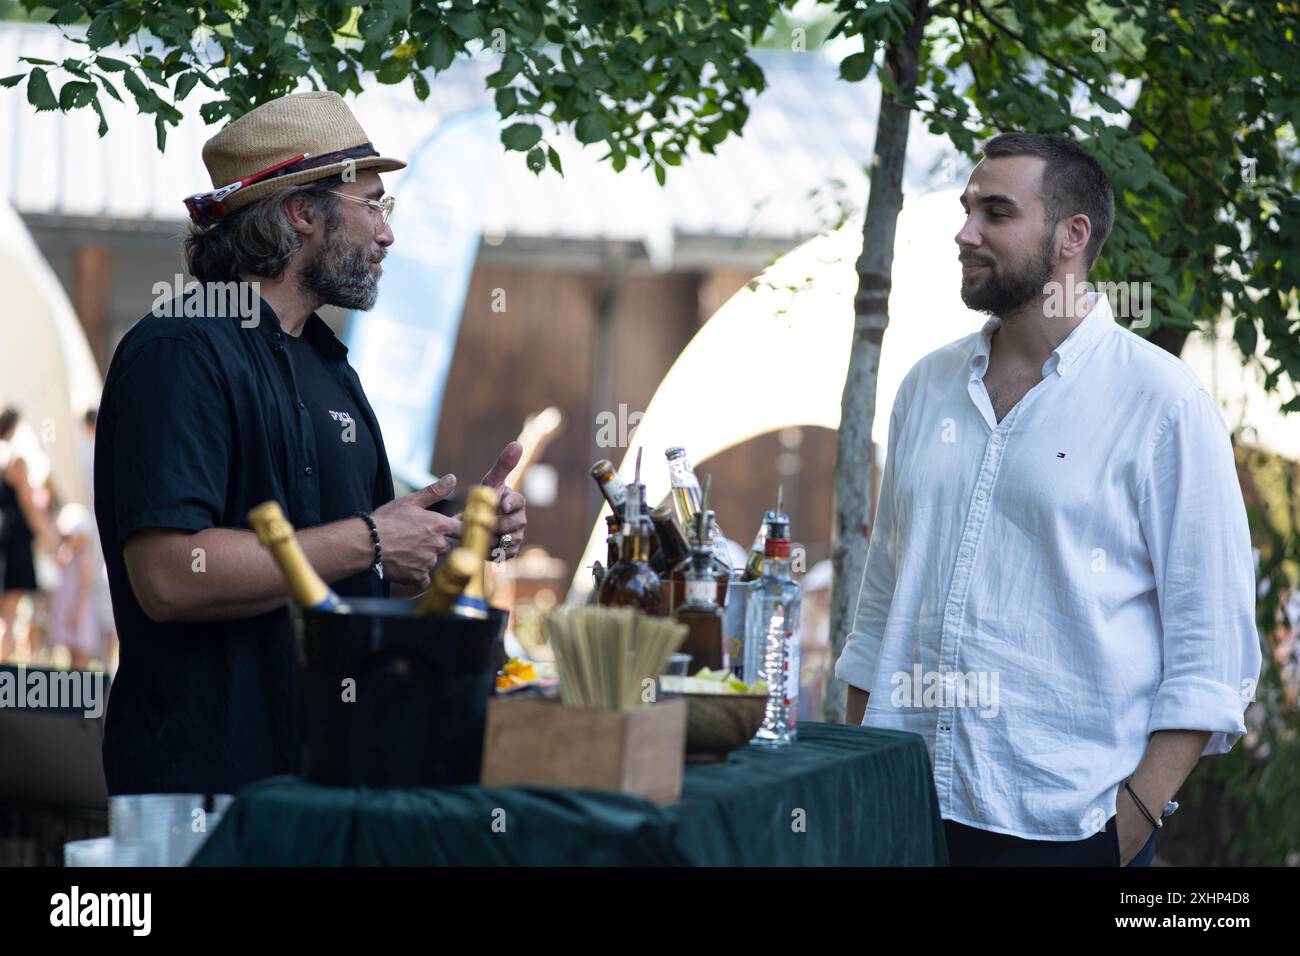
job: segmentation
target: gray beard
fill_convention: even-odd
[[[343,308],[367,311],[376,304],[378,293],[378,278],[372,269],[372,260],[360,247],[347,243],[339,232],[331,231],[313,261],[300,274],[300,287],[322,304],[333,305]]]

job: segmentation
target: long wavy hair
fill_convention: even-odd
[[[201,282],[239,282],[241,275],[279,278],[301,246],[301,239],[284,212],[284,201],[295,195],[306,196],[318,212],[324,215],[327,229],[332,231],[340,223],[339,199],[329,193],[342,185],[341,177],[336,176],[304,184],[277,189],[247,206],[206,226],[190,223],[184,238],[184,254],[189,273]]]

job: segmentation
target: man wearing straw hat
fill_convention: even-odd
[[[375,305],[385,252],[395,239],[387,221],[394,205],[378,175],[406,165],[379,153],[339,95],[313,91],[267,102],[230,124],[207,143],[202,154],[215,188],[185,200],[192,222],[184,242],[188,268],[200,285],[172,301],[162,301],[122,339],[107,374],[97,433],[94,497],[120,640],[120,662],[108,708],[103,748],[109,792],[230,792],[268,775],[297,771],[295,663],[284,579],[246,524],[247,511],[272,497],[281,503],[316,571],[343,596],[408,596],[427,588],[433,564],[460,538],[460,521],[428,510],[456,488],[454,475],[397,500],[379,426],[341,343],[314,310],[325,304],[364,311]],[[502,492],[494,557],[514,557],[527,525],[524,498],[503,485],[523,450],[512,441],[482,480]]]

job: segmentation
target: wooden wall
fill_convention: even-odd
[[[629,413],[644,409],[661,379],[703,320],[751,277],[737,273],[628,274],[622,281],[603,348],[600,331],[601,308],[615,279],[591,273],[537,271],[480,265],[472,278],[442,410],[432,471],[456,473],[462,484],[479,480],[504,444],[516,436],[526,415],[553,404],[565,414],[565,428],[541,459],[559,470],[558,498],[551,507],[530,507],[528,544],[542,546],[574,567],[601,503],[588,472],[591,462],[610,453],[596,446],[596,412],[625,404]],[[807,427],[785,437],[788,449],[777,434],[764,435],[724,453],[699,468],[712,474],[719,521],[729,536],[747,546],[766,507],[770,507],[778,482],[785,481],[795,539],[806,546],[809,566],[828,555],[835,433]],[[646,467],[666,467],[660,450],[648,450]],[[600,355],[612,355],[605,375]]]

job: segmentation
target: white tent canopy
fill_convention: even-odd
[[[81,423],[85,410],[98,404],[103,382],[78,319],[60,283],[21,220],[8,203],[0,202],[0,283],[7,291],[7,307],[0,316],[0,403],[18,406],[24,420],[14,444],[29,463],[32,483],[40,483],[52,471],[56,488],[65,501],[91,502],[90,471]]]

